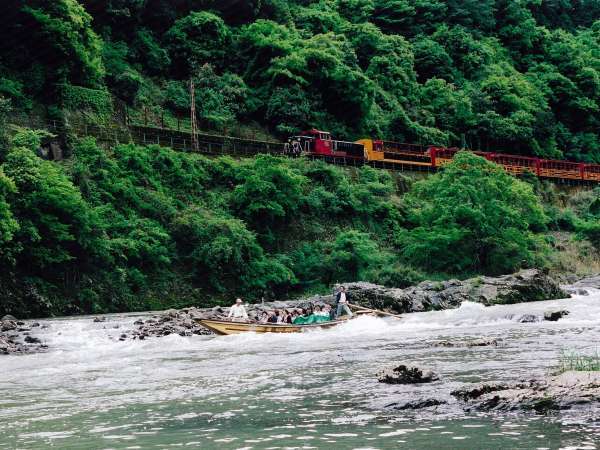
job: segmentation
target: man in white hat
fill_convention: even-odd
[[[242,302],[242,298],[237,298],[235,304],[231,306],[229,311],[228,318],[232,319],[232,321],[242,322],[243,321],[248,321],[248,315]]]

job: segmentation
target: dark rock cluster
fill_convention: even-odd
[[[594,417],[600,413],[600,372],[588,371],[571,371],[556,375],[548,376],[542,379],[507,382],[491,382],[468,385],[450,392],[464,411],[531,411],[538,414],[547,414],[559,410],[591,411]],[[415,384],[435,381],[440,378],[430,369],[421,368],[413,364],[402,363],[390,368],[385,368],[376,374],[379,382],[390,384]],[[388,404],[386,408],[397,410],[410,410],[430,408],[448,404],[447,395],[441,392],[441,398],[428,397],[405,400]]]
[[[570,297],[568,293],[561,289],[558,283],[541,270],[533,269],[527,269],[514,274],[495,277],[478,277],[465,280],[450,280],[438,282],[425,281],[415,286],[403,289],[391,288],[364,282],[350,283],[345,285],[354,303],[364,306],[377,309],[387,309],[402,313],[456,308],[466,301],[481,303],[485,305],[507,304],[564,298]]]
[[[557,410],[564,410],[587,405],[600,406],[600,372],[581,372],[571,371],[541,380],[534,380],[511,383],[489,383],[470,386],[453,391],[451,394],[465,404],[466,409],[473,409],[485,411],[500,410],[530,410],[540,413],[546,413]]]
[[[439,376],[430,369],[417,367],[417,366],[405,363],[399,363],[393,367],[385,368],[377,374],[378,381],[382,383],[393,384],[411,384],[426,383],[439,380]]]
[[[182,336],[203,335],[212,334],[209,330],[203,327],[193,319],[210,315],[207,311],[198,310],[193,308],[179,310],[170,310],[145,320],[139,319],[134,322],[135,328],[127,332],[122,333],[118,339],[122,341],[129,339],[137,339],[142,340],[152,337],[161,337],[176,334]]]
[[[567,316],[570,312],[566,310],[554,310],[552,311],[546,311],[544,314],[544,320],[549,321],[557,321],[563,317]]]
[[[496,339],[481,338],[468,341],[450,341],[446,340],[437,342],[433,344],[433,346],[446,347],[464,347],[468,348],[477,347],[486,347],[491,346],[496,347],[500,345],[500,342]]]
[[[39,338],[31,335],[32,329],[40,327],[40,323],[34,322],[28,323],[17,320],[14,316],[6,315],[0,319],[0,355],[15,354],[23,354],[41,352],[45,351],[48,347]]]

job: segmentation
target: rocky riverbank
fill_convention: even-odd
[[[28,322],[20,321],[12,316],[5,316],[0,319],[0,355],[5,354],[24,354],[42,352],[47,350],[48,346],[38,338],[32,335],[34,329],[40,327],[40,324],[36,322]]]
[[[569,294],[558,283],[545,272],[535,269],[527,269],[514,274],[495,277],[482,276],[461,281],[455,279],[439,282],[425,281],[415,286],[403,289],[389,288],[369,283],[350,283],[346,285],[354,303],[371,308],[382,309],[387,309],[400,313],[416,312],[456,308],[466,301],[481,303],[485,305],[507,304],[564,298],[568,298]]]
[[[352,302],[365,307],[404,313],[453,308],[457,308],[465,301],[479,302],[488,305],[513,303],[555,299],[569,297],[568,293],[559,286],[557,282],[540,270],[531,269],[521,271],[515,274],[498,277],[478,277],[462,281],[454,280],[439,282],[425,281],[416,286],[404,289],[390,288],[365,282],[349,283],[345,286],[351,297]],[[223,319],[227,317],[228,307],[215,307],[209,309],[189,308],[167,311],[144,321],[136,321],[134,329],[120,334],[118,340],[141,339],[177,334],[184,336],[196,334],[210,334],[210,332],[197,324],[196,319],[202,318],[213,319]],[[276,309],[286,309],[305,308],[316,305],[334,304],[333,295],[318,295],[306,299],[270,302],[246,305],[250,320],[258,320],[264,312]],[[544,320],[544,317],[530,316],[522,319],[531,322]],[[552,320],[556,320],[569,312],[552,312]]]
[[[496,411],[530,411],[540,414],[546,414],[557,411],[574,409],[590,412],[600,412],[600,372],[590,371],[570,371],[557,375],[551,375],[542,379],[524,380],[513,382],[491,382],[468,385],[450,392],[450,396],[440,391],[437,396],[423,398],[407,399],[387,404],[386,408],[397,410],[430,408],[448,404],[450,398],[454,397],[454,402],[466,412],[475,411],[491,412]],[[412,363],[402,362],[380,370],[376,375],[378,382],[393,385],[421,384],[439,381],[440,377],[430,368],[420,367]]]
[[[586,372],[570,371],[541,380],[532,380],[513,383],[488,383],[462,388],[454,391],[450,394],[463,403],[466,410],[495,411],[504,411],[527,410],[540,413],[586,407],[600,409],[600,372]]]

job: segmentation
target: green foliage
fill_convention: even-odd
[[[368,234],[353,230],[339,233],[331,246],[327,255],[327,265],[332,268],[331,273],[332,280],[340,281],[345,280],[365,279],[370,269],[381,265],[383,255],[380,252],[377,243],[370,238]]]
[[[35,48],[37,53],[42,56],[49,66],[56,68],[56,73],[51,75],[55,81],[63,82],[68,80],[72,83],[96,87],[101,84],[104,73],[101,56],[102,43],[91,27],[92,18],[76,0],[59,0],[51,2],[35,0],[22,8],[23,13],[31,20],[31,25],[27,31],[29,35],[28,41],[31,49]]]
[[[189,15],[178,20],[168,32],[166,36],[169,51],[173,61],[174,69],[178,74],[190,73],[194,68],[207,63],[222,64],[230,46],[231,34],[228,28],[220,17],[210,12],[194,12]]]
[[[24,92],[24,87],[22,82],[8,78],[4,78],[0,77],[0,96],[6,97],[16,107],[23,110],[30,110],[32,106],[32,102],[26,95]]]
[[[505,173],[502,168],[470,153],[464,152],[459,154],[442,172],[416,184],[406,199],[412,229],[399,235],[399,244],[405,256],[411,261],[426,269],[450,272],[479,271],[494,273],[510,272],[524,265],[535,264],[540,245],[532,231],[543,229],[546,219],[540,203],[530,186]]]
[[[12,109],[10,100],[5,98],[0,94],[0,161],[2,161],[8,148],[8,122],[7,118]]]
[[[232,196],[232,205],[239,216],[247,220],[253,228],[268,234],[278,227],[282,226],[290,222],[297,211],[301,206],[302,192],[306,179],[296,171],[289,169],[284,166],[275,163],[277,159],[266,156],[259,156],[248,169],[241,174],[241,182],[234,190]]]
[[[90,139],[78,143],[68,164],[45,161],[34,155],[43,133],[20,129],[0,170],[0,208],[3,263],[16,278],[3,279],[10,293],[31,289],[40,294],[24,303],[10,299],[0,309],[24,315],[129,310],[168,307],[184,300],[206,305],[232,295],[243,295],[249,299],[272,298],[307,289],[324,288],[334,281],[350,281],[375,277],[390,283],[406,282],[413,274],[400,268],[394,275],[386,267],[400,267],[398,257],[389,246],[402,218],[391,200],[397,186],[390,175],[367,167],[351,172],[318,162],[264,156],[239,162],[228,158],[210,159],[154,146],[145,148],[122,144],[107,152]]]
[[[387,264],[372,274],[372,278],[373,282],[390,287],[404,288],[416,285],[417,284],[425,279],[425,275],[421,272],[407,265],[398,263],[396,264]]]
[[[107,119],[112,115],[113,108],[111,95],[108,91],[102,90],[91,89],[78,86],[66,85],[62,85],[62,101],[64,108],[74,111],[82,110],[91,112],[103,119]]]
[[[15,232],[19,230],[19,225],[12,213],[7,197],[15,193],[16,187],[13,180],[5,175],[1,169],[0,172],[0,240],[1,258],[6,258],[8,253],[4,246],[12,240]]]
[[[35,130],[19,127],[15,127],[12,135],[10,139],[10,145],[15,148],[23,148],[37,151],[41,146],[43,140],[52,137],[56,137],[52,134],[45,130]]]
[[[594,221],[584,222],[580,224],[577,228],[579,235],[584,238],[588,240],[593,244],[596,249],[600,250],[600,220],[596,220]]]
[[[596,353],[589,355],[582,354],[572,350],[568,351],[562,350],[556,370],[558,374],[570,371],[580,371],[589,372],[600,371],[600,355],[596,350]]]

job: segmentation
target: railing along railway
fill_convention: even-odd
[[[51,132],[63,137],[69,133],[82,137],[91,136],[101,143],[114,144],[122,144],[133,143],[140,145],[157,145],[171,148],[178,151],[192,152],[192,141],[189,133],[166,128],[150,127],[136,125],[120,126],[84,124],[70,124],[67,128],[59,122],[54,121],[46,124],[29,124],[38,128],[44,128]],[[215,156],[228,155],[243,157],[251,157],[260,154],[267,154],[289,156],[284,151],[285,143],[248,139],[204,133],[198,133],[198,153]],[[342,166],[358,166],[367,165],[375,168],[394,171],[429,172],[435,172],[441,164],[434,164],[430,156],[417,150],[411,151],[399,151],[394,149],[393,153],[398,155],[399,159],[393,161],[383,160],[360,161],[355,158],[347,158],[339,156],[331,156],[309,155],[304,157],[315,160],[323,160],[329,163]],[[561,178],[559,174],[544,176],[542,171],[541,177],[563,184],[581,184],[596,185],[600,180],[581,180],[570,178]],[[502,164],[509,173],[519,174],[523,172],[523,167],[514,168],[510,165]]]

